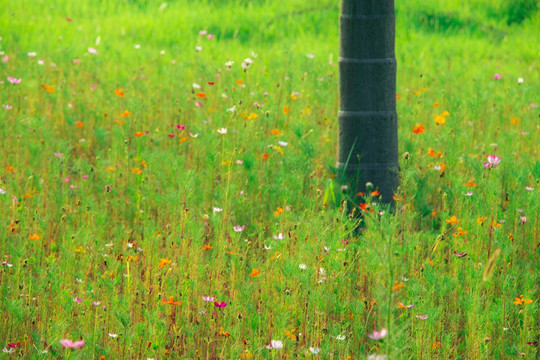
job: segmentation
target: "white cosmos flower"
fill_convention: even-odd
[[[225,128],[221,128],[217,129],[217,132],[221,134],[225,134],[227,133],[227,129]]]
[[[283,342],[279,340],[271,340],[271,347],[274,349],[279,349],[283,348]]]
[[[302,270],[305,270],[307,268],[306,264],[299,264],[299,268]]]

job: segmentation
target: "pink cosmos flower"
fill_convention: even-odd
[[[423,320],[426,320],[428,317],[428,315],[416,315],[415,314],[416,318]]]
[[[238,225],[239,226],[234,226],[234,231],[237,232],[241,232],[245,229],[245,225],[240,226]]]
[[[185,126],[183,125],[177,124],[176,127],[180,130],[184,130],[185,128]]]
[[[500,74],[496,73],[492,76],[493,79],[498,80],[502,78],[502,76]]]
[[[216,301],[215,303],[214,301],[214,306],[218,308],[223,308],[227,306],[227,303],[223,301],[220,303]]]
[[[454,255],[460,258],[463,257],[464,257],[468,254],[466,253],[458,253],[455,251],[454,250]]]
[[[488,155],[487,158],[487,162],[484,162],[484,167],[487,168],[496,168],[497,164],[499,164],[501,161],[500,157],[499,157],[495,155]]]
[[[83,300],[77,297],[73,298],[73,302],[74,301],[78,303],[82,302]]]
[[[203,296],[202,299],[207,302],[211,302],[215,300],[215,297],[207,296]]]
[[[69,348],[80,348],[84,346],[85,346],[85,344],[84,340],[81,340],[73,342],[72,340],[68,339],[62,339],[64,340],[60,340],[60,342],[64,347]]]
[[[9,60],[9,56],[7,55],[1,58],[2,62],[7,63]]]
[[[214,35],[213,34],[209,34],[208,33],[207,38],[210,40],[214,39]]]
[[[88,47],[88,52],[95,55],[96,54],[98,54],[98,50],[94,48],[90,47]]]
[[[369,334],[367,335],[370,339],[375,340],[380,340],[387,336],[388,332],[386,328],[383,328],[379,331],[374,330],[372,334]]]
[[[17,78],[19,79],[12,77],[7,77],[8,82],[9,82],[13,84],[17,84],[21,83],[22,79],[23,78]]]
[[[525,216],[520,216],[520,218],[521,222],[525,223],[527,221],[527,217]]]
[[[9,110],[13,109],[12,108],[12,106],[8,104],[4,104],[2,105],[4,109]]]
[[[92,304],[93,306],[97,306],[101,305],[101,302],[99,301],[93,301]]]

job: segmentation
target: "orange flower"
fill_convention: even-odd
[[[41,238],[40,235],[36,234],[33,234],[28,237],[31,240],[39,240]]]
[[[451,218],[444,220],[448,223],[452,225],[457,224],[459,221],[457,217],[455,216],[451,216],[453,217],[449,217]]]
[[[140,175],[140,173],[141,175],[143,171],[141,169],[137,168],[131,168],[131,172],[134,174]]]
[[[50,93],[54,93],[55,92],[55,88],[53,86],[49,85],[42,85],[43,88]]]
[[[413,133],[418,134],[423,133],[425,129],[425,127],[421,124],[420,124],[413,126],[413,130],[412,128]]]
[[[120,116],[125,117],[132,115],[132,113],[130,111],[126,110],[121,114],[120,115]]]
[[[195,95],[196,97],[205,98],[206,96],[206,94],[204,93],[196,93]]]
[[[307,113],[307,115],[311,114],[312,111],[311,110],[309,107],[310,106],[306,107],[307,108],[303,109],[301,113],[303,114],[301,115],[306,115]]]
[[[282,133],[280,130],[276,129],[273,129],[269,132],[272,134],[278,136]]]
[[[520,123],[518,122],[520,122],[518,118],[514,117],[512,118],[511,119],[511,123],[515,125],[518,124]]]
[[[17,171],[17,168],[14,167],[10,165],[7,165],[6,168],[7,171],[13,171],[13,172]]]
[[[513,303],[517,305],[529,304],[533,302],[533,300],[531,299],[524,299],[523,295],[521,295],[517,298],[515,298],[515,301]]]
[[[244,84],[244,81],[242,80],[236,80],[236,84],[240,85],[240,86]]]
[[[204,250],[208,250],[213,248],[214,247],[209,244],[205,244],[203,247]]]
[[[172,260],[170,260],[167,258],[163,259],[163,257],[160,261],[159,265],[158,263],[158,268],[160,269],[164,267],[166,265],[172,263]]]
[[[432,105],[435,107],[439,107],[441,105],[437,102],[436,102]]]
[[[115,89],[115,91],[114,91],[116,95],[120,97],[124,97],[124,94],[123,89]]]
[[[453,236],[456,237],[463,235],[464,235],[469,232],[468,231],[464,231],[460,226],[457,231],[458,232],[453,233]]]
[[[250,274],[251,277],[256,277],[262,273],[262,270],[253,269],[251,273]]]
[[[364,211],[367,212],[371,212],[375,211],[371,208],[371,206],[366,203],[363,203],[359,205],[359,208]]]
[[[110,168],[106,168],[107,173],[108,172],[114,171],[117,169],[114,167],[108,167]]]
[[[400,100],[401,99],[401,95],[398,93],[396,93],[396,100]]]
[[[274,216],[277,216],[284,212],[284,209],[279,207],[278,206],[275,212],[274,211]]]
[[[467,183],[463,182],[462,185],[469,187],[475,187],[477,186],[476,182],[475,184],[473,180],[474,180],[473,178],[471,181],[470,179]]]
[[[189,136],[186,136],[184,137],[180,139],[179,138],[179,143],[182,143],[188,140],[189,138]]]
[[[136,137],[140,137],[144,135],[144,132],[140,131],[138,132],[137,132],[133,135]]]
[[[290,110],[290,107],[286,105],[283,107],[282,113],[283,111],[283,114],[289,114]]]
[[[181,301],[175,301],[173,300],[173,296],[170,296],[168,301],[162,300],[162,304],[179,305],[181,305]]]
[[[263,153],[262,156],[263,161],[265,161],[269,159],[270,158],[269,154],[265,153]]]
[[[392,290],[396,291],[401,289],[404,288],[405,285],[402,283],[398,283],[398,281],[396,280],[394,285],[392,286]]]
[[[381,193],[380,192],[376,190],[376,191],[371,192],[371,196],[374,197],[379,196]]]
[[[76,128],[77,127],[80,128],[84,126],[84,122],[79,122],[81,121],[75,123]]]

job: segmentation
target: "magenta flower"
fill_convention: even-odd
[[[488,155],[487,158],[487,162],[484,162],[484,167],[487,168],[496,168],[497,164],[499,164],[501,161],[500,157],[499,157],[495,155]]]
[[[496,73],[492,76],[493,79],[498,80],[502,78],[502,76],[500,74]]]
[[[22,78],[17,78],[19,79],[12,77],[7,77],[8,82],[12,83],[13,84],[18,84],[22,82]]]
[[[227,306],[227,303],[223,301],[220,303],[216,301],[215,303],[214,301],[214,306],[218,308],[223,308]]]
[[[458,253],[455,251],[454,250],[454,255],[460,258],[463,257],[464,257],[468,254],[466,253]]]
[[[372,334],[369,334],[367,335],[370,339],[375,340],[380,340],[386,337],[388,333],[387,329],[385,328],[383,328],[379,331],[374,330]]]
[[[185,128],[185,126],[183,125],[177,124],[176,127],[181,130],[184,130]]]
[[[78,303],[79,303],[84,301],[80,298],[77,297],[73,298],[73,302],[74,301]]]
[[[64,347],[69,348],[80,348],[84,346],[85,346],[85,344],[84,340],[81,340],[73,342],[72,340],[68,339],[62,339],[64,340],[60,340],[60,342]]]

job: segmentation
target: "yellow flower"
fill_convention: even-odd
[[[482,225],[485,220],[487,220],[487,217],[478,217],[476,221],[476,222],[478,225]]]
[[[445,117],[444,117],[440,115],[436,115],[434,121],[435,119],[435,123],[439,125],[445,124],[446,120]]]

